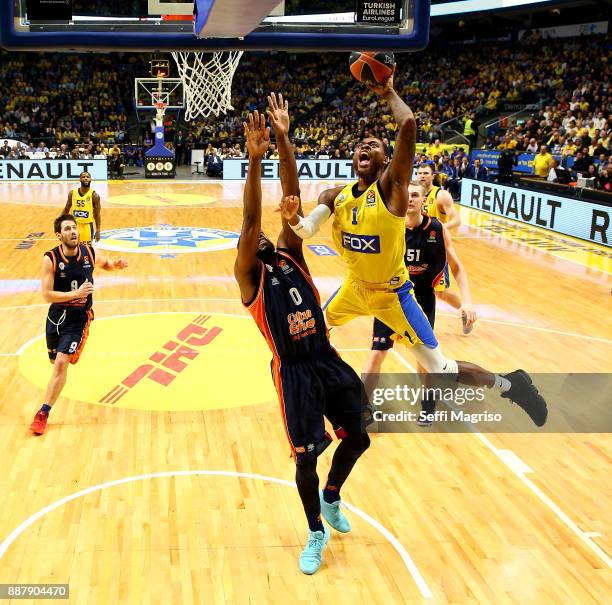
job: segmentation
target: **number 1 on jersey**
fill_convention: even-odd
[[[359,208],[355,207],[353,209],[352,215],[353,214],[352,220],[352,224],[355,225],[357,225],[357,213],[358,209]]]

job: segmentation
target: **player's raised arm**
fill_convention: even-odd
[[[388,168],[382,174],[380,182],[387,206],[392,213],[398,216],[405,216],[408,202],[408,194],[407,189],[412,177],[414,156],[416,149],[416,138],[417,134],[416,123],[413,113],[396,92],[393,86],[393,74],[382,85],[376,86],[369,84],[369,88],[381,96],[389,105],[399,127],[397,133],[393,156]]]
[[[299,183],[295,156],[289,138],[290,120],[288,108],[288,101],[280,94],[271,93],[268,97],[268,108],[267,113],[271,126],[274,131],[279,152],[280,179],[283,192],[283,197],[288,196],[299,196]]]
[[[261,162],[270,142],[270,129],[265,126],[265,117],[255,110],[254,114],[249,114],[248,121],[243,123],[249,158],[249,166],[243,196],[243,221],[234,271],[235,277],[239,285],[243,301],[251,300],[257,286],[257,270],[259,262],[256,255],[258,250],[261,228],[261,203],[262,199],[261,188]]]
[[[282,223],[282,229],[277,242],[277,248],[286,248],[296,260],[305,266],[302,249],[302,239],[290,227],[288,220],[299,220],[303,215],[299,194],[299,183],[296,160],[289,138],[290,119],[288,109],[288,103],[281,94],[272,93],[268,98],[269,108],[267,112],[272,127],[275,133],[279,152],[280,179],[283,192],[283,198],[279,205]]]

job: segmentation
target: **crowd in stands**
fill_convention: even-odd
[[[8,53],[0,50],[0,138],[17,139],[29,147],[37,147],[41,141],[48,148],[64,145],[71,152],[92,143],[123,143],[128,118],[132,113],[133,79],[141,65],[135,55],[117,53],[96,55],[74,54],[55,55],[51,54]]]
[[[611,191],[612,166],[610,159],[612,124],[612,91],[610,81],[612,74],[612,55],[609,38],[594,36],[572,40],[550,41],[533,40],[541,45],[543,54],[537,59],[541,67],[538,76],[548,90],[547,103],[526,120],[517,122],[505,130],[491,133],[482,145],[483,149],[535,154],[534,163],[534,175],[557,181],[556,168],[570,169],[573,176],[593,177],[596,188]]]
[[[511,152],[530,152],[547,158],[538,160],[537,174],[548,179],[554,156],[560,156],[562,168],[571,157],[575,173],[608,172],[612,109],[610,40],[605,36],[543,40],[533,35],[518,44],[491,43],[448,48],[432,47],[421,53],[398,55],[395,88],[416,113],[420,141],[428,142],[427,158],[451,183],[473,166],[467,158],[441,146],[447,127],[464,134],[465,121],[496,110],[501,102],[528,100],[538,107],[530,118],[505,127],[501,121],[478,147]],[[34,151],[59,157],[90,157],[107,155],[114,145],[131,154],[130,163],[142,162],[142,151],[152,144],[153,133],[148,122],[137,122],[133,104],[133,77],[147,76],[148,65],[141,55],[125,53],[85,54],[40,55],[0,52],[0,145],[4,138],[22,141],[22,147],[8,150],[0,146],[0,157],[14,157]],[[207,149],[206,158],[241,157],[244,153],[242,121],[248,111],[265,107],[268,92],[281,90],[289,100],[294,128],[292,135],[298,157],[350,158],[356,141],[365,136],[377,136],[392,147],[396,126],[388,106],[349,74],[346,53],[248,53],[243,56],[232,85],[234,112],[186,123],[173,111],[165,116],[166,138],[176,151],[178,164],[190,164],[191,149]]]

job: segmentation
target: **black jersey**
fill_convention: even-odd
[[[329,343],[326,325],[321,307],[319,294],[311,278],[290,255],[283,251],[275,251],[273,265],[261,263],[258,289],[254,299],[246,305],[276,358],[303,360],[334,351]]]
[[[52,260],[54,273],[54,291],[69,292],[77,289],[87,280],[93,284],[93,274],[95,263],[95,253],[92,247],[85,244],[79,244],[76,255],[67,257],[63,253],[61,245],[45,253]],[[70,308],[88,310],[92,307],[92,296],[90,295],[86,298],[73,300],[62,303],[55,303],[51,304],[51,310],[58,308]]]
[[[424,215],[421,225],[411,229],[407,227],[405,236],[406,246],[405,262],[409,272],[410,279],[416,289],[435,287],[443,277],[446,263],[446,251],[442,224],[436,219]]]

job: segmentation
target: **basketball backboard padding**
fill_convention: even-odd
[[[239,38],[244,37],[251,33],[262,21],[267,16],[282,2],[278,0],[195,0],[195,32],[198,37],[223,38]]]
[[[194,2],[164,2],[164,0],[147,0],[149,15],[189,15],[193,14]]]
[[[98,11],[97,4],[74,4],[73,17],[70,21],[32,21],[27,17],[26,0],[0,0],[0,45],[8,50],[77,52],[82,51],[129,52],[199,51],[208,53],[221,50],[286,51],[312,51],[389,50],[395,52],[412,52],[425,48],[429,40],[430,0],[402,0],[402,23],[390,25],[356,23],[354,0],[338,0],[339,5],[351,8],[342,12],[333,11],[315,15],[309,8],[311,0],[294,0],[282,3],[250,33],[243,37],[221,38],[198,38],[194,33],[194,23],[191,14],[182,19],[168,21],[163,19],[164,14],[143,14],[138,8],[142,3],[100,1],[105,12]],[[167,4],[183,5],[182,0],[156,0],[162,5],[159,10],[164,9]],[[253,5],[258,6],[261,0],[252,0]]]

